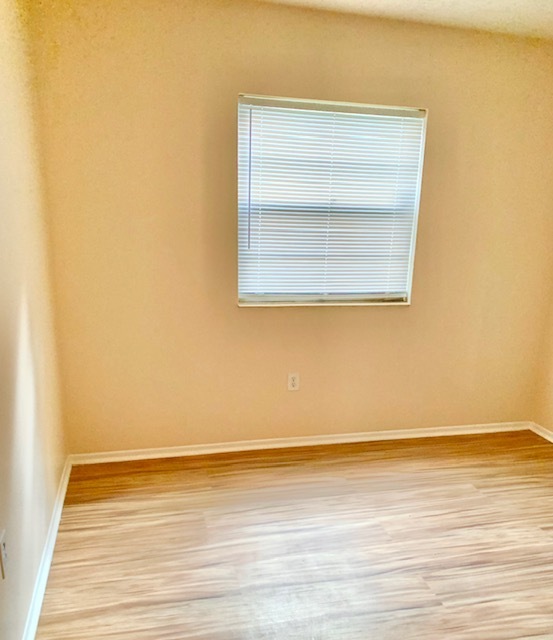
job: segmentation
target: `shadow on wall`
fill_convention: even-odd
[[[27,293],[23,287],[18,300],[17,325],[8,327],[3,336],[1,402],[4,414],[2,418],[5,450],[0,457],[0,476],[6,480],[0,514],[7,514],[7,521],[3,516],[0,525],[6,528],[6,542],[9,558],[4,589],[23,595],[20,612],[15,605],[2,614],[1,638],[15,637],[15,628],[24,621],[27,613],[26,606],[30,600],[29,583],[25,578],[36,573],[37,561],[42,554],[45,539],[36,533],[48,529],[50,512],[43,506],[48,504],[47,484],[44,480],[47,475],[44,452],[46,443],[42,441],[43,430],[38,418],[40,414],[37,390],[37,377],[36,360],[33,347],[33,330]]]

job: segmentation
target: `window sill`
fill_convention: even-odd
[[[314,301],[310,302],[304,301],[295,302],[289,301],[262,302],[264,301],[238,301],[237,306],[243,308],[253,308],[260,307],[264,308],[277,307],[357,307],[396,306],[404,307],[412,305],[410,301],[342,301],[337,300],[333,301]]]

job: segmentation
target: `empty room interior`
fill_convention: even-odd
[[[553,638],[553,4],[537,0],[77,0],[0,0],[0,640],[509,640]]]

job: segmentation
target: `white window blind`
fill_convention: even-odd
[[[278,304],[350,304],[409,302],[423,161],[426,120],[426,110],[293,100],[242,95],[239,99],[238,147],[239,175],[239,305]]]

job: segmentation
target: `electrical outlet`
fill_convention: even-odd
[[[1,578],[4,579],[6,578],[6,573],[7,559],[8,559],[6,546],[5,535],[5,530],[0,531],[0,570]]]
[[[299,373],[289,373],[288,376],[288,390],[291,391],[298,391],[299,389],[300,380],[299,377]]]

